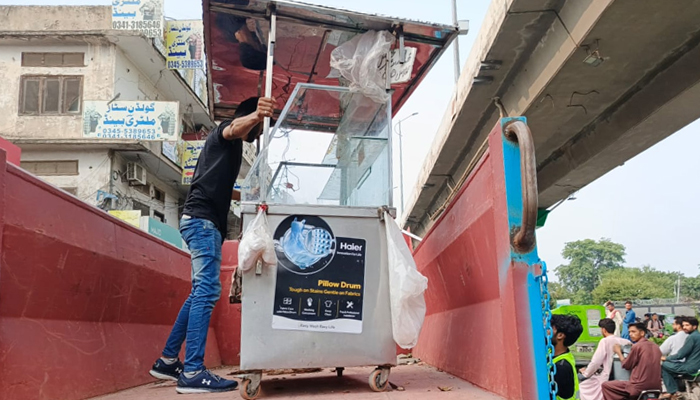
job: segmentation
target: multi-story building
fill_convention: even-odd
[[[22,148],[21,166],[27,170],[83,200],[106,210],[140,210],[142,215],[150,217],[176,228],[188,187],[181,184],[182,169],[173,151],[174,143],[125,139],[88,138],[83,137],[83,105],[89,101],[163,101],[178,102],[181,133],[205,132],[215,126],[204,104],[178,72],[169,69],[156,41],[146,38],[137,32],[112,30],[112,7],[52,7],[9,6],[0,8],[0,74],[5,79],[0,97],[0,135]],[[244,164],[242,171],[248,171],[252,159],[251,149],[248,145]]]

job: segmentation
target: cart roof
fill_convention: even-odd
[[[415,60],[409,81],[391,85],[394,91],[392,100],[393,114],[397,112],[458,33],[453,26],[414,21],[337,9],[289,1],[249,0],[203,0],[205,36],[205,48],[208,62],[209,110],[216,120],[230,118],[239,104],[247,98],[264,93],[265,49],[267,42],[269,8],[276,7],[278,23],[273,82],[273,95],[277,100],[277,113],[281,111],[297,83],[312,83],[339,86],[338,78],[329,78],[331,51],[357,34],[372,30],[388,30],[396,33],[402,29],[406,47],[417,48]],[[339,112],[333,105],[320,104],[313,105],[317,112],[331,118]],[[398,39],[395,45],[398,49]]]

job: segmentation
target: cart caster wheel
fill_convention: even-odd
[[[369,375],[369,385],[372,391],[377,392],[381,392],[386,391],[389,385],[388,370],[386,374],[384,379],[382,379],[382,369],[376,369]]]
[[[261,387],[259,384],[254,387],[250,380],[244,380],[240,387],[240,394],[243,399],[250,400],[254,400],[258,398],[261,392]]]
[[[337,367],[336,369],[337,377],[341,377],[343,376],[344,368],[345,367]]]

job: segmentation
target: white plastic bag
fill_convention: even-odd
[[[423,294],[427,287],[428,279],[417,271],[416,265],[409,248],[404,239],[400,228],[389,214],[385,212],[384,217],[387,240],[391,308],[393,335],[395,341],[401,348],[408,349],[415,347],[425,318],[426,306]]]
[[[358,35],[334,49],[331,53],[330,66],[344,78],[350,81],[349,87],[353,91],[358,91],[378,103],[385,103],[389,97],[386,88],[386,78],[384,74],[378,67],[390,51],[394,38],[388,31],[369,31],[361,35]]]
[[[265,212],[261,209],[245,231],[239,244],[238,253],[239,268],[244,272],[254,268],[259,260],[263,262],[264,266],[273,266],[277,264],[277,260],[272,235],[269,230]]]

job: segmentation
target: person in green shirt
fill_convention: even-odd
[[[552,343],[554,347],[554,357],[553,361],[556,367],[554,380],[557,384],[557,400],[564,400],[575,399],[579,388],[579,385],[574,356],[569,349],[578,339],[583,332],[583,328],[580,319],[574,315],[552,315],[551,319],[552,333]]]
[[[688,335],[682,348],[676,354],[662,357],[662,378],[668,392],[661,397],[663,399],[674,399],[678,398],[678,385],[675,378],[678,375],[694,375],[700,371],[700,332],[697,331],[698,325],[698,319],[694,317],[686,317],[682,324],[684,330]]]

